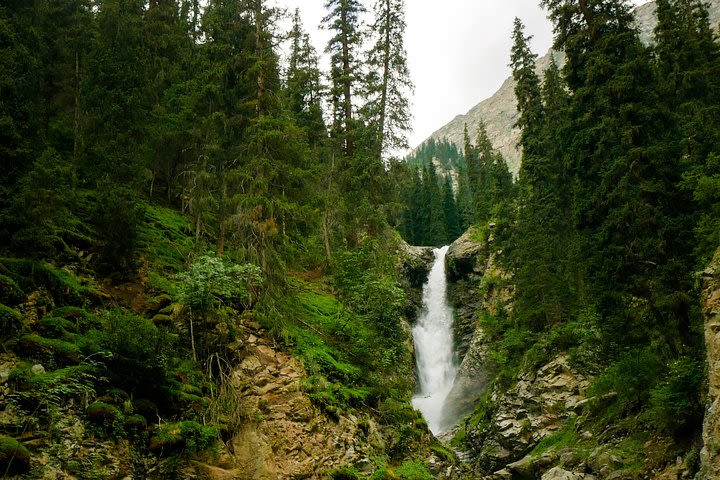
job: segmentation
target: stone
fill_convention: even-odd
[[[43,365],[39,364],[36,364],[31,367],[31,372],[36,375],[40,375],[45,373],[46,371]]]
[[[554,467],[546,472],[542,475],[541,480],[593,480],[596,478],[592,475],[583,473],[577,473],[566,470],[560,467]]]

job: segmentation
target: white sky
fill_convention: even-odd
[[[410,136],[410,143],[413,148],[457,115],[465,113],[479,102],[493,94],[510,74],[509,64],[513,19],[518,16],[526,26],[526,33],[534,36],[530,47],[541,56],[547,52],[552,42],[552,27],[537,0],[414,0],[405,0],[407,29],[405,38],[409,66],[415,87],[415,94],[412,100],[413,130]],[[315,46],[319,52],[323,52],[329,36],[328,32],[317,29],[325,13],[325,0],[278,0],[280,4],[292,10],[300,8],[305,28],[312,35]],[[364,0],[366,7],[371,8],[374,0]],[[643,4],[646,0],[632,0],[635,5]]]

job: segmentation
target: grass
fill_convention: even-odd
[[[188,258],[194,247],[189,218],[172,209],[149,205],[144,205],[145,221],[140,230],[139,243],[139,252],[150,265],[152,269],[167,273],[181,271],[184,267]]]

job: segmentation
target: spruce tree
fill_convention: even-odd
[[[413,88],[407,64],[407,57],[404,46],[404,32],[405,28],[404,11],[404,0],[376,0],[374,8],[374,22],[370,29],[376,36],[374,44],[367,55],[368,74],[365,84],[365,94],[367,101],[363,108],[365,116],[375,134],[376,142],[375,150],[380,157],[385,158],[391,152],[408,147],[407,133],[410,128],[410,108],[408,97]]]
[[[645,342],[647,329],[657,327],[671,348],[677,349],[679,324],[686,318],[688,305],[681,292],[687,291],[689,276],[680,269],[687,245],[678,208],[677,184],[681,173],[676,159],[668,155],[659,139],[668,119],[657,108],[658,100],[655,94],[656,77],[651,67],[649,51],[640,42],[628,3],[620,0],[544,0],[556,27],[556,48],[565,50],[567,57],[565,76],[572,95],[571,115],[573,132],[568,154],[574,189],[573,200],[574,221],[585,257],[586,298],[596,305],[600,314],[604,345],[611,352],[618,352],[617,333],[623,331],[622,344]]]

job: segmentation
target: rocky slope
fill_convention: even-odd
[[[463,130],[466,123],[470,133],[477,131],[477,126],[481,120],[485,122],[489,137],[495,148],[501,152],[506,160],[511,171],[517,176],[520,165],[520,153],[517,148],[520,132],[514,125],[517,119],[517,104],[514,93],[514,80],[510,77],[505,81],[497,92],[489,98],[483,101],[464,114],[456,117],[450,122],[433,133],[430,138],[438,139],[447,138],[461,148],[463,147]],[[650,42],[652,38],[652,33],[657,23],[654,2],[648,2],[635,10],[638,25],[643,41]],[[562,65],[563,61],[562,55],[557,52],[550,52],[538,60],[537,67],[539,73],[544,72],[550,64],[551,55],[554,55],[558,64]],[[720,0],[709,0],[711,22],[717,26],[720,19]]]
[[[594,397],[588,393],[594,377],[586,370],[580,369],[571,352],[556,351],[537,360],[527,360],[516,370],[505,371],[497,337],[493,338],[491,317],[501,317],[512,301],[512,279],[496,266],[492,228],[472,228],[451,246],[448,256],[451,301],[456,309],[456,336],[461,366],[446,405],[447,415],[458,420],[454,428],[443,437],[461,451],[473,472],[472,477],[493,480],[512,479],[575,480],[642,478],[667,480],[692,478],[700,461],[703,466],[696,480],[720,479],[720,459],[718,445],[720,438],[720,274],[720,250],[709,268],[702,273],[703,302],[708,363],[709,388],[703,438],[704,445],[698,457],[699,446],[678,445],[671,439],[643,426],[646,420],[631,417],[629,425],[596,424],[591,413],[594,406],[613,401],[616,392]]]
[[[707,402],[707,408],[703,431],[703,448],[701,452],[702,469],[698,479],[702,480],[720,478],[720,452],[718,448],[720,441],[720,249],[709,268],[703,272],[702,277],[703,292],[702,296],[705,318],[705,343],[707,351],[708,381],[709,388]]]

